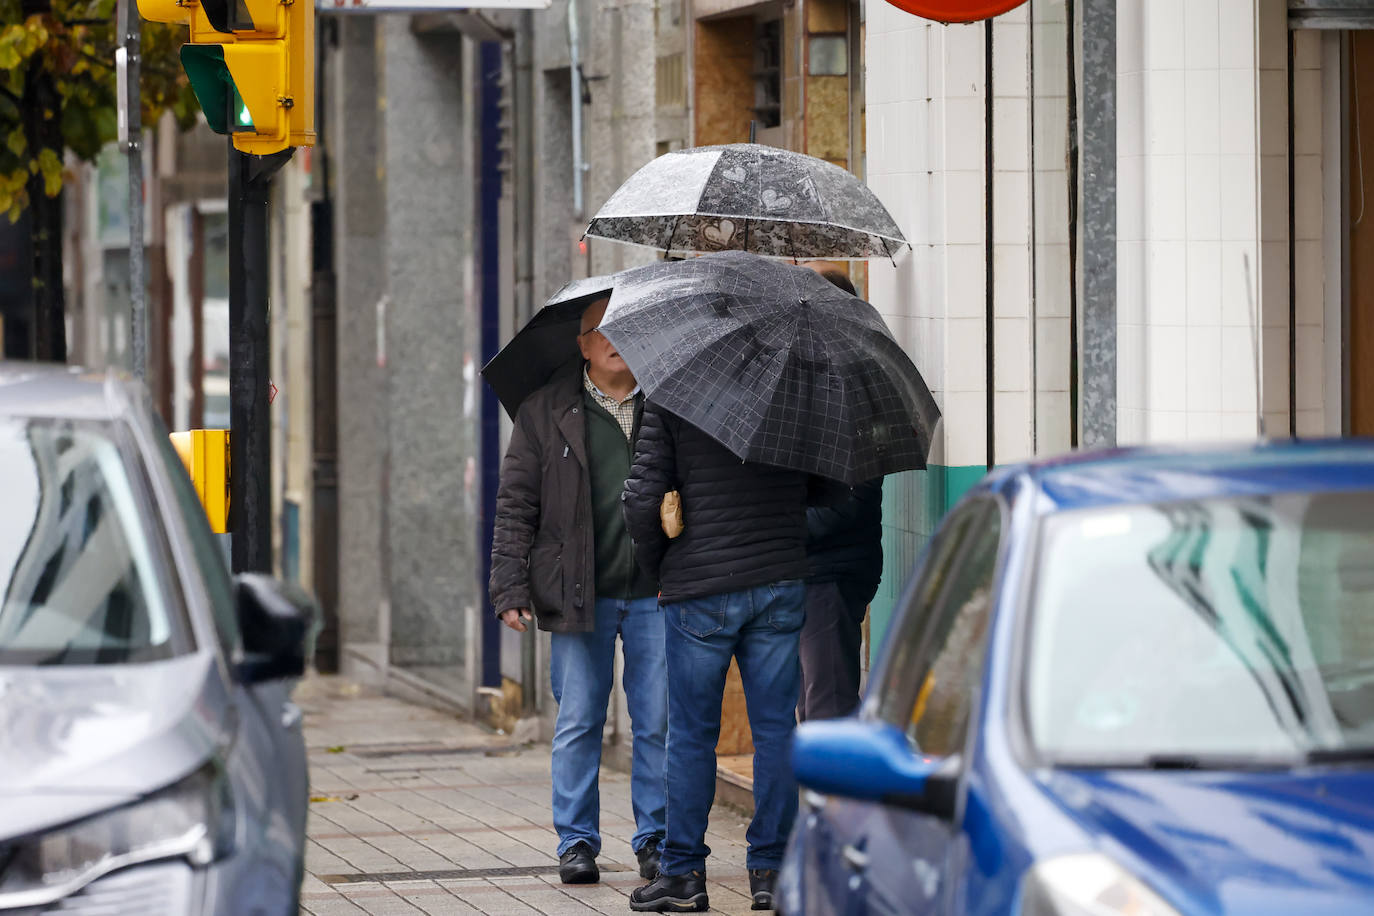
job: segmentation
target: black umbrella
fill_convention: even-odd
[[[852,485],[890,473],[924,467],[940,411],[918,371],[873,306],[846,293],[814,271],[742,252],[726,252],[680,262],[662,262],[620,272],[600,330],[619,352],[650,399],[701,428],[744,460],[801,470]]]
[[[598,276],[570,282],[560,289],[526,325],[482,370],[482,375],[491,386],[510,416],[514,417],[524,400],[563,370],[572,371],[581,364],[581,356],[577,341],[581,316],[588,305],[611,294],[614,277]]]

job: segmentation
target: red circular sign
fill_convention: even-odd
[[[987,19],[1009,11],[1023,4],[1026,0],[887,0],[893,5],[912,14],[946,23],[961,23]]]

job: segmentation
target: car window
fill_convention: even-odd
[[[169,602],[139,500],[120,451],[104,425],[8,420],[0,422],[0,479],[6,483],[5,513],[0,513],[0,664],[37,665],[138,663],[174,657],[188,651],[191,645],[182,615]]]
[[[185,521],[189,540],[209,597],[216,630],[226,657],[233,658],[241,642],[233,586],[222,548],[210,527],[204,508],[183,463],[170,441],[167,431],[159,418],[154,417],[153,428],[158,452],[176,497],[177,507]]]
[[[904,615],[903,631],[898,634],[885,694],[880,706],[880,716],[903,728],[921,753],[940,757],[962,751],[973,703],[982,676],[995,573],[1001,539],[1001,514],[995,503],[981,502],[962,509],[945,524],[912,603]]]

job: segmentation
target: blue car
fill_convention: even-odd
[[[778,884],[778,907],[784,914],[1017,914],[1043,916],[1374,913],[1374,443],[1336,441],[1260,445],[1222,451],[1122,450],[1010,468],[990,474],[944,520],[905,590],[860,710],[854,718],[805,724],[797,732],[793,757],[804,800]]]

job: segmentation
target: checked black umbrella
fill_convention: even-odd
[[[873,192],[852,173],[816,157],[753,142],[687,149],[665,154],[646,164],[620,186],[589,223],[586,235],[657,249],[675,255],[740,250],[777,258],[851,260],[890,257],[908,245],[895,221]]]
[[[614,276],[598,276],[570,282],[562,287],[526,325],[482,370],[482,375],[491,386],[510,416],[514,418],[522,402],[561,371],[573,371],[581,364],[581,354],[577,342],[581,315],[588,305],[609,295],[614,281]]]
[[[839,289],[813,270],[740,252],[726,252],[678,262],[662,262],[620,272],[600,330],[619,352],[650,399],[702,429],[744,460],[795,469],[853,485],[885,474],[924,467],[940,411],[918,371],[872,305]]]

